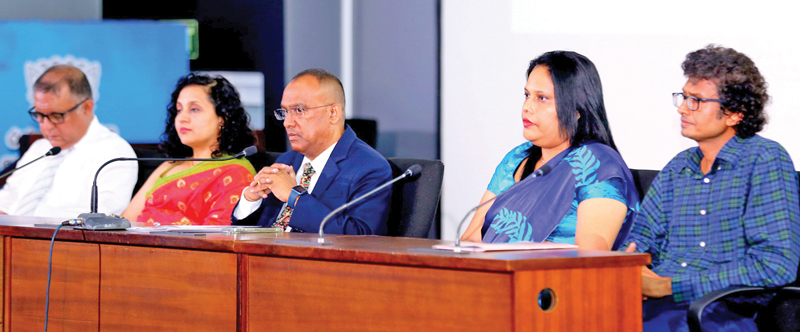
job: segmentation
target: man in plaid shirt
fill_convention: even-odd
[[[691,301],[709,292],[737,285],[764,286],[779,286],[795,281],[800,253],[800,205],[798,201],[798,180],[790,157],[780,144],[757,135],[767,120],[763,108],[769,98],[766,90],[767,84],[752,61],[747,56],[732,49],[710,45],[687,55],[682,65],[687,81],[682,92],[673,94],[673,101],[681,117],[681,134],[696,141],[699,146],[681,152],[669,162],[653,181],[627,240],[627,252],[643,252],[652,254],[652,265],[643,269],[644,331],[665,331],[687,330],[686,315]],[[703,316],[703,327],[711,329],[756,330],[753,312],[744,312],[719,300],[708,306]]]

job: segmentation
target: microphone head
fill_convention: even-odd
[[[417,179],[420,175],[422,171],[422,167],[417,164],[415,164],[411,166],[403,173],[408,181],[413,181]]]
[[[407,171],[409,174],[409,176],[413,176],[411,177],[418,175],[422,172],[422,168],[420,165],[416,164],[413,165],[407,169]]]
[[[58,155],[61,151],[62,150],[61,147],[56,146],[52,148],[44,155],[47,156],[51,156]]]
[[[548,165],[543,165],[543,166],[536,170],[534,173],[537,177],[539,176],[543,176],[547,174],[551,171],[551,167]]]
[[[257,153],[257,149],[255,145],[250,145],[252,146],[249,146],[242,151],[242,155],[246,157],[247,156],[251,156]]]

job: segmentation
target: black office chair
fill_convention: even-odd
[[[350,126],[355,133],[357,137],[366,143],[373,148],[377,147],[376,146],[377,140],[377,121],[370,119],[357,119],[346,119],[345,123]]]
[[[19,160],[15,161],[6,166],[1,172],[0,170],[0,174],[4,174],[16,168],[17,162]],[[7,176],[0,179],[0,188],[2,188],[5,184],[8,177]]]
[[[137,161],[138,165],[138,177],[132,195],[135,195],[143,185],[151,174],[162,162],[160,161]],[[166,154],[157,149],[145,148],[133,148],[137,158],[161,158],[166,157]]]
[[[21,136],[18,141],[20,146],[19,147],[19,155],[22,156],[27,150],[34,141],[44,136],[36,134],[31,135],[27,134]],[[18,160],[11,163],[4,168],[0,173],[3,174],[16,168]],[[4,186],[8,177],[3,177],[5,178],[0,179],[0,189]]]
[[[734,286],[708,293],[692,302],[687,313],[687,320],[690,331],[702,331],[701,323],[703,311],[710,303],[732,297],[753,297],[777,293],[763,308],[757,308],[758,313],[756,321],[759,331],[800,331],[800,283],[796,279],[794,283],[780,287],[764,287]],[[798,266],[798,273],[800,276],[800,266]],[[797,176],[800,177],[800,171]]]
[[[652,182],[659,172],[655,170],[648,170],[630,169],[639,195],[640,200],[643,200],[645,195],[649,189]]]
[[[419,178],[412,182],[402,181],[395,183],[393,189],[392,204],[388,221],[388,236],[394,236],[437,239],[438,226],[435,221],[440,198],[444,167],[441,161],[435,160],[396,158],[387,158],[392,168],[393,176],[398,176],[411,166],[417,163],[423,168]]]
[[[256,172],[260,171],[264,167],[272,165],[282,153],[278,152],[258,152],[246,157],[253,166]]]

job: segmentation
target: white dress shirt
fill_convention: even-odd
[[[83,137],[73,146],[60,152],[66,156],[56,172],[52,185],[34,211],[32,216],[67,218],[77,217],[81,213],[90,212],[91,189],[95,174],[102,164],[114,158],[122,157],[135,158],[136,156],[132,148],[125,140],[102,125],[95,115]],[[129,204],[138,174],[138,164],[134,161],[120,161],[109,164],[98,175],[98,212],[120,214]],[[0,210],[13,216],[21,204],[21,200],[36,182],[38,176],[48,163],[36,162],[12,174],[5,185],[0,191]],[[43,138],[35,141],[17,163],[19,167],[45,154],[52,146],[48,140]]]
[[[315,186],[336,144],[335,143],[325,150],[312,161],[308,157],[304,157],[299,170],[295,170],[296,174],[296,183],[300,183],[302,176],[304,165],[310,162],[313,169],[314,169],[314,173],[311,177],[309,186],[307,190],[308,194],[312,193]],[[254,202],[248,201],[244,196],[244,191],[243,192],[238,204],[234,211],[233,215],[238,219],[243,219],[247,217],[259,208],[263,200],[260,199]],[[244,190],[249,190],[247,186]],[[284,207],[282,209],[286,207],[286,203],[284,203]]]

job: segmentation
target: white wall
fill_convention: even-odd
[[[800,93],[800,24],[789,15],[795,12],[786,2],[692,1],[647,2],[611,0],[599,2],[590,0],[542,1],[504,0],[488,1],[442,0],[442,112],[441,116],[442,158],[446,166],[442,206],[442,238],[452,240],[455,236],[456,224],[470,208],[478,203],[497,164],[510,149],[522,142],[521,108],[528,61],[545,52],[559,49],[576,51],[590,58],[597,67],[603,82],[606,106],[613,135],[622,155],[631,168],[660,169],[677,153],[696,144],[680,135],[679,117],[671,101],[671,93],[680,91],[685,82],[680,65],[686,54],[711,43],[733,48],[751,57],[767,80],[773,101],[767,108],[769,123],[760,135],[780,142],[795,159],[795,166],[800,165],[800,116],[796,107]]]
[[[285,83],[289,82],[295,75],[304,70],[312,68],[321,68],[341,77],[340,58],[341,51],[340,38],[340,27],[341,3],[337,0],[284,0],[284,69]]]
[[[355,95],[348,99],[348,105],[354,105],[358,117],[378,120],[378,139],[377,150],[386,156],[398,156],[412,158],[439,159],[437,142],[438,72],[438,60],[437,9],[435,0],[371,0],[367,1],[355,1],[354,26],[354,81]]]
[[[378,125],[377,150],[385,156],[434,159],[438,158],[437,134],[438,80],[437,63],[437,0],[355,0],[351,1],[331,0],[284,0],[285,82],[302,70],[316,67],[325,69],[340,77],[345,85],[347,118],[377,119]],[[352,70],[347,70],[347,45],[341,45],[343,40],[351,41]],[[342,36],[346,32],[348,23],[352,25],[352,36]],[[352,15],[347,15],[349,1],[352,5]],[[347,86],[348,74],[353,85]]]

